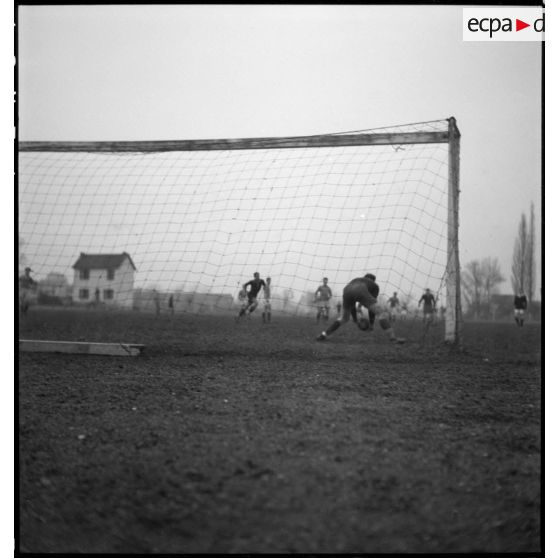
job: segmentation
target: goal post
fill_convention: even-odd
[[[447,253],[448,257],[447,268],[447,305],[445,338],[447,342],[453,343],[460,349],[462,345],[462,327],[460,285],[461,277],[459,255],[459,197],[460,133],[454,117],[449,117],[448,123],[448,245]]]
[[[425,287],[431,285],[444,306],[445,341],[459,345],[461,341],[460,275],[458,242],[459,174],[459,132],[454,117],[444,120],[372,130],[307,136],[167,141],[18,142],[19,232],[26,260],[41,279],[53,274],[65,275],[74,302],[114,302],[115,270],[93,281],[84,275],[79,254],[113,257],[123,253],[130,257],[130,273],[136,277],[125,299],[129,306],[140,307],[146,299],[156,311],[167,308],[167,299],[174,295],[173,311],[201,312],[214,308],[235,308],[238,287],[251,278],[253,270],[272,277],[275,307],[288,313],[301,311],[325,275],[335,285],[337,298],[348,279],[373,271],[386,297],[394,290],[405,296],[413,308]],[[235,303],[222,303],[224,293]],[[102,266],[109,260],[91,258]]]

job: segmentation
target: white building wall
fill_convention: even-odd
[[[132,308],[133,298],[134,270],[129,260],[125,259],[120,268],[114,270],[114,279],[108,279],[108,269],[89,269],[89,279],[80,279],[80,274],[79,270],[74,270],[73,296],[74,303],[81,304],[85,304],[95,302],[95,291],[99,288],[99,302],[120,307]],[[88,289],[89,293],[88,299],[80,299],[79,294],[81,289]],[[104,290],[113,290],[113,299],[106,299]]]

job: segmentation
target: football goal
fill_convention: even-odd
[[[454,118],[399,126],[311,136],[169,141],[20,142],[18,162],[19,255],[20,275],[29,266],[38,283],[35,304],[83,305],[164,313],[229,313],[233,317],[238,310],[240,288],[258,272],[263,280],[270,276],[274,314],[315,316],[314,293],[326,276],[333,291],[332,313],[340,300],[343,286],[353,278],[373,272],[381,289],[380,305],[397,293],[400,311],[409,317],[418,316],[417,302],[427,287],[436,295],[448,342],[459,343],[461,323],[458,240],[459,148],[460,134]]]

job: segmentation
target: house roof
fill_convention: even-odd
[[[86,269],[116,269],[121,266],[125,259],[128,259],[134,270],[137,270],[130,256],[126,251],[119,254],[86,254],[82,252],[78,259],[72,267],[79,270]]]

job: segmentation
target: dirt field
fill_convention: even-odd
[[[442,327],[436,327],[423,347],[418,323],[401,324],[398,334],[408,337],[407,345],[392,346],[380,330],[363,333],[350,323],[323,344],[313,341],[320,329],[311,318],[279,318],[264,326],[258,316],[235,325],[233,317],[182,316],[44,309],[34,307],[20,323],[20,338],[143,343],[147,348],[141,357],[123,357],[26,353],[19,355],[19,550],[23,552],[235,553],[540,552],[541,448],[541,327],[532,323],[519,330],[513,323],[464,324],[465,352],[456,355],[441,343]]]

